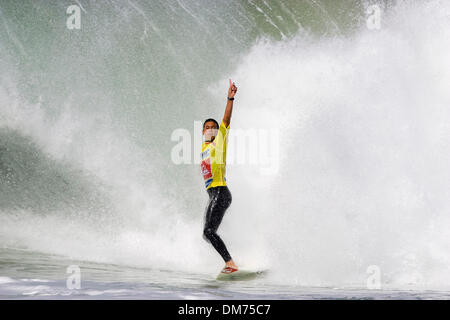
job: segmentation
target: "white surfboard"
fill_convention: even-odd
[[[216,280],[223,281],[239,281],[252,280],[263,276],[268,272],[264,270],[255,271],[243,270],[239,270],[229,274],[224,273],[220,272],[216,279]]]

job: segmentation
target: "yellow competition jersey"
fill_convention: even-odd
[[[217,135],[213,141],[214,142],[208,143],[204,142],[202,145],[201,162],[201,169],[205,184],[206,189],[219,186],[226,186],[225,170],[226,164],[226,155],[229,127],[225,127],[224,123],[222,120]]]

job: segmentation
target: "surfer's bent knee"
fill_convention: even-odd
[[[205,228],[203,231],[203,239],[208,242],[211,242],[211,237],[214,233],[214,231],[210,228]]]

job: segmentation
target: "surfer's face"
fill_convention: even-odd
[[[204,140],[207,142],[212,142],[217,135],[217,133],[218,129],[216,125],[213,121],[208,121],[210,122],[206,122],[204,128],[203,127],[203,132]]]

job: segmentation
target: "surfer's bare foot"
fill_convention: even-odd
[[[230,267],[234,269],[238,269],[237,265],[236,265],[232,259],[226,262],[226,267]]]

